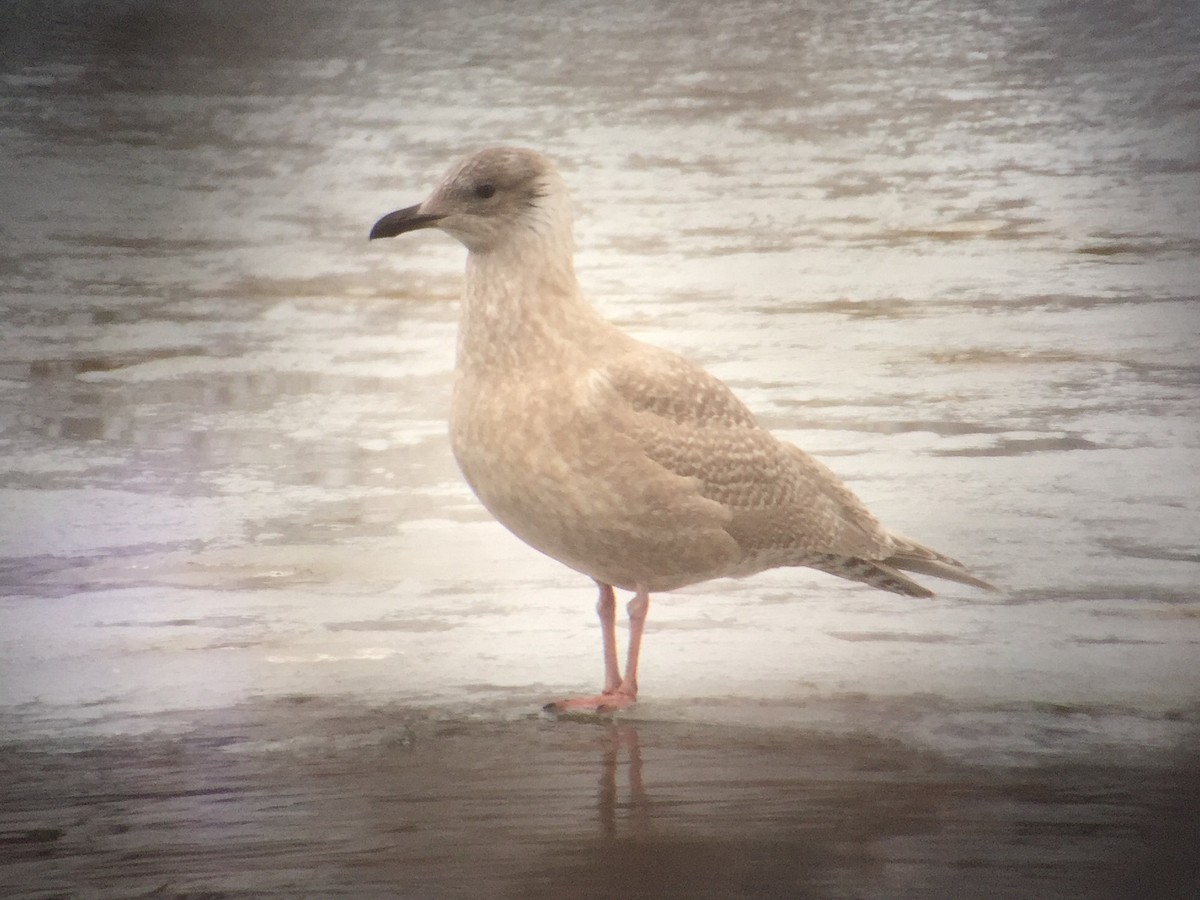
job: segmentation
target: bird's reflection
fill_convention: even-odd
[[[598,801],[600,827],[605,837],[611,839],[621,836],[643,836],[648,833],[650,816],[648,799],[643,778],[643,763],[636,724],[609,722],[604,724],[605,732],[601,762]],[[618,785],[618,773],[623,755],[626,761],[626,784],[627,795],[622,802]],[[626,834],[619,835],[619,829]]]

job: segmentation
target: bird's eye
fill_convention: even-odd
[[[475,195],[481,199],[489,199],[496,193],[496,189],[494,185],[490,183],[484,183],[477,186],[474,191]]]

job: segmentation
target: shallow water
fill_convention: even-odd
[[[1112,865],[1168,897],[1188,889],[1194,761],[1200,675],[1200,488],[1200,124],[1199,18],[1193,6],[1101,4],[1064,11],[962,4],[727,5],[698,17],[666,4],[255,5],[15,4],[0,41],[0,316],[0,754],[12,772],[0,837],[17,851],[0,871],[15,896],[311,890],[473,896],[484,873],[514,897],[622,891],[636,896],[967,896],[961,880],[984,871],[981,896],[1125,896]],[[543,721],[541,702],[597,686],[600,659],[590,583],[522,546],[485,515],[457,476],[444,433],[463,249],[436,233],[367,244],[375,217],[422,198],[454,157],[499,141],[534,145],[558,160],[576,198],[579,277],[602,311],[641,338],[679,350],[727,380],[771,428],[827,460],[890,526],[965,560],[1006,592],[992,597],[951,586],[920,604],[799,570],[708,584],[656,598],[646,636],[640,708],[617,724]],[[252,834],[236,876],[223,848]]]
[[[364,707],[349,699],[297,695],[190,715],[188,735],[116,736],[100,744],[60,741],[51,749],[25,744],[6,753],[7,778],[0,792],[7,820],[23,824],[5,830],[7,885],[37,885],[31,896],[703,897],[1174,897],[1195,872],[1194,772],[1168,766],[1078,758],[1019,768],[976,767],[863,732],[852,736],[702,723],[439,719],[396,706]]]

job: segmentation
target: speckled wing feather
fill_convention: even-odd
[[[891,539],[879,523],[829,469],[794,446],[781,441],[759,426],[750,412],[721,381],[674,354],[640,344],[635,349],[610,361],[603,369],[604,379],[628,409],[622,427],[649,459],[673,473],[697,479],[701,495],[720,504],[732,514],[725,528],[743,550],[744,558],[739,570],[729,574],[745,574],[778,565],[832,565],[837,558],[885,559],[892,551]]]
[[[993,590],[993,586],[969,573],[961,563],[917,543],[889,533],[830,469],[798,448],[779,440],[759,426],[751,413],[722,382],[673,353],[638,344],[630,351],[616,356],[603,370],[604,380],[625,405],[624,430],[647,458],[673,473],[693,479],[700,496],[719,504],[730,516],[723,527],[742,550],[741,562],[723,574],[744,575],[777,566],[808,566],[845,578],[911,597],[929,597],[934,593],[907,576],[902,569]]]

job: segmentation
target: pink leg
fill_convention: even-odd
[[[615,626],[616,601],[612,586],[598,582],[600,593],[596,608],[601,624],[605,671],[603,694],[611,694],[617,691],[621,683],[621,676],[617,656]]]
[[[597,582],[601,588],[597,608],[601,624],[605,666],[605,682],[601,695],[565,699],[547,704],[546,710],[556,712],[592,712],[624,709],[634,704],[637,693],[637,670],[641,641],[649,604],[648,590],[640,586],[627,607],[630,619],[630,631],[625,678],[621,678],[617,655],[615,633],[615,596],[610,585]]]
[[[637,671],[640,652],[640,647],[649,605],[649,595],[647,590],[639,585],[635,596],[627,606],[630,624],[630,630],[624,678],[618,689],[619,694],[628,696],[631,701],[637,697]]]

